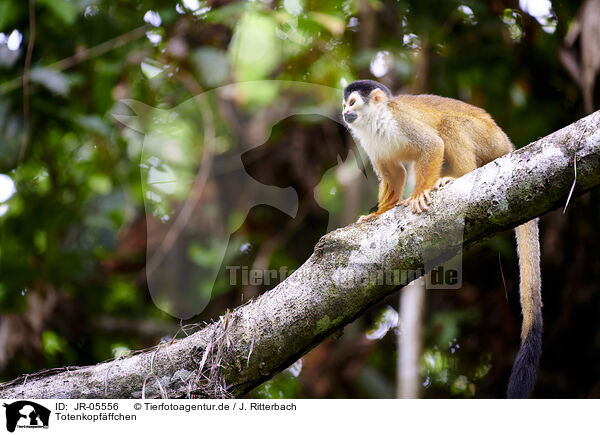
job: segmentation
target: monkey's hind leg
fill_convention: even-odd
[[[374,212],[367,215],[360,216],[357,222],[362,222],[370,220],[387,211],[394,207],[398,202],[400,195],[398,192],[398,188],[393,185],[386,179],[382,178],[379,186],[378,205],[378,210]]]
[[[423,156],[415,162],[415,171],[416,181],[414,190],[407,200],[403,201],[403,205],[411,207],[413,213],[420,214],[424,211],[428,211],[428,206],[432,203],[430,195],[431,191],[437,189],[436,184],[436,180],[441,180],[440,175],[443,163],[444,149],[443,142],[441,142],[433,146],[428,156]]]

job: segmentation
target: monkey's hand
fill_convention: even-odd
[[[426,189],[420,193],[413,192],[407,199],[398,203],[406,206],[410,206],[413,213],[420,214],[424,211],[428,210],[427,206],[431,204],[431,200],[430,193],[432,189]]]
[[[436,181],[431,189],[432,190],[436,190],[445,185],[456,179],[453,177],[441,177]]]
[[[375,212],[367,215],[361,215],[357,221],[357,223],[359,223],[371,220],[380,214]]]
[[[430,189],[426,189],[421,193],[414,193],[406,199],[399,202],[398,205],[410,206],[413,213],[420,214],[424,211],[428,211],[428,205],[431,205],[432,201],[431,202],[430,192],[438,189],[456,179],[452,177],[443,177],[438,179]]]

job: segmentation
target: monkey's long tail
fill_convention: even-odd
[[[527,398],[533,389],[536,377],[536,372],[541,353],[543,323],[541,310],[542,306],[541,289],[540,255],[538,219],[534,219],[516,228],[517,249],[520,268],[520,295],[523,318],[521,337],[521,346],[513,366],[509,382],[507,394],[507,398]]]

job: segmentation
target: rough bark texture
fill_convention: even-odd
[[[350,322],[397,288],[396,284],[369,279],[390,271],[420,271],[431,268],[465,248],[497,232],[513,227],[565,204],[574,181],[574,163],[576,159],[577,177],[572,198],[600,185],[600,111],[472,172],[432,194],[434,204],[426,214],[417,217],[403,207],[397,207],[371,222],[350,225],[327,234],[318,243],[312,256],[293,274],[275,288],[187,338],[115,360],[88,367],[52,370],[20,378],[0,386],[0,396],[4,398],[100,398],[183,397],[191,395],[210,397],[241,396],[287,367],[324,339]]]

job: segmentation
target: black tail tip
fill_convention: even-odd
[[[522,344],[515,360],[509,381],[507,393],[507,398],[528,398],[534,387],[536,377],[536,373],[541,354],[542,342],[542,322],[539,318],[532,326],[531,330]]]

